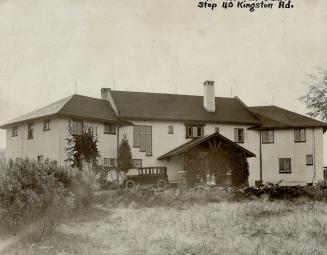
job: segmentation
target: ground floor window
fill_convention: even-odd
[[[292,172],[291,167],[291,158],[279,158],[279,172],[282,173],[290,173]]]
[[[132,162],[133,168],[141,168],[142,166],[142,159],[132,159]]]
[[[103,158],[103,165],[106,167],[114,167],[115,165],[115,160],[116,162],[115,158]]]
[[[42,164],[43,162],[43,155],[39,155],[38,157],[37,155],[37,160],[38,164]]]
[[[313,155],[312,154],[308,154],[307,156],[306,154],[306,165],[313,165]]]

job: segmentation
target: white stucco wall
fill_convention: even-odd
[[[313,181],[314,173],[316,170],[316,177],[314,181],[323,180],[323,130],[320,128],[306,128],[306,142],[294,142],[294,129],[282,130],[274,130],[274,144],[262,144],[263,177],[263,181],[276,182],[284,179],[285,184],[310,183]],[[291,163],[292,173],[279,173],[279,158],[291,158]],[[306,154],[310,154],[314,155],[314,165],[310,166],[306,165]]]
[[[34,125],[34,139],[27,139],[28,124],[18,125],[18,136],[12,137],[12,128],[8,128],[6,133],[7,147],[7,159],[25,158],[27,157],[32,160],[36,160],[38,155],[43,155],[44,159],[48,158],[51,160],[56,160],[60,164],[64,164],[64,160],[66,159],[66,142],[65,140],[68,134],[68,129],[69,119],[57,118],[51,118],[51,129],[48,131],[43,131],[43,120],[33,121]],[[86,125],[91,125],[97,128],[99,139],[99,148],[102,157],[111,158],[115,158],[116,156],[117,135],[104,134],[104,123],[89,122],[85,122]]]
[[[18,126],[18,136],[12,137],[12,128],[8,128],[6,133],[7,151],[7,158],[10,159],[16,160],[16,158],[25,158],[27,157],[33,160],[36,160],[38,155],[43,155],[44,159],[47,158],[58,161],[60,160],[59,155],[60,120],[56,119],[52,119],[51,124],[51,130],[47,131],[43,131],[43,121],[34,121],[34,139],[27,139],[28,133],[28,124],[26,123]]]
[[[323,130],[320,128],[306,128],[306,143],[294,143],[294,129],[282,130],[274,130],[274,144],[262,144],[262,153],[263,181],[276,182],[284,179],[286,183],[294,184],[312,182],[315,173],[315,181],[323,180]],[[63,164],[66,157],[65,149],[66,145],[65,139],[67,136],[68,119],[63,119],[53,118],[51,122],[51,131],[43,131],[43,120],[34,121],[34,139],[27,139],[27,123],[22,125],[18,126],[18,136],[11,138],[11,128],[7,128],[7,159],[23,158],[27,157],[36,160],[38,155],[43,155],[44,159],[57,160],[59,164]],[[127,134],[134,159],[142,159],[142,163],[144,167],[158,166],[166,166],[168,170],[169,180],[173,182],[177,180],[177,172],[183,169],[183,156],[174,157],[169,160],[157,160],[157,158],[189,140],[185,138],[185,126],[182,122],[137,121],[132,121],[136,125],[147,125],[152,126],[152,140],[153,152],[152,156],[145,156],[145,152],[140,152],[138,148],[133,148],[133,126],[120,127],[120,142],[122,135]],[[255,181],[260,179],[260,143],[259,131],[253,130],[248,130],[246,125],[214,124],[208,124],[204,126],[204,135],[215,133],[215,127],[219,127],[221,134],[233,141],[234,139],[234,128],[244,128],[245,132],[245,142],[240,145],[256,154],[256,158],[248,158],[250,174],[249,179],[250,185],[253,185]],[[92,125],[97,127],[99,139],[99,148],[102,158],[116,158],[117,146],[117,135],[104,134],[104,123],[86,122],[87,125]],[[283,174],[279,173],[279,158],[291,158],[292,166],[292,174]],[[314,166],[306,166],[306,154],[314,154]],[[174,126],[174,134],[168,134],[168,126]]]
[[[157,160],[158,157],[181,145],[190,140],[191,139],[186,139],[186,131],[184,123],[178,122],[141,121],[132,121],[136,125],[145,125],[152,126],[152,156],[146,156],[144,152],[140,152],[138,148],[133,148],[133,127],[131,126],[122,127],[120,130],[120,141],[123,134],[127,134],[131,146],[133,159],[142,159],[142,163],[144,167],[157,166],[166,166],[168,171],[169,179],[171,182],[177,181],[177,172],[183,169],[183,156],[176,157],[172,157],[169,161],[165,160]],[[244,128],[245,134],[245,142],[240,144],[240,145],[249,150],[258,156],[255,158],[251,158],[248,160],[250,168],[250,172],[249,181],[253,184],[259,177],[259,162],[258,158],[259,152],[259,133],[256,131],[246,129],[250,126],[240,125],[216,124],[206,124],[204,127],[204,135],[215,133],[215,128],[219,126],[220,133],[232,141],[234,140],[234,128]],[[168,126],[174,126],[174,134],[168,134]]]

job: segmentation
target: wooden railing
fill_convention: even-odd
[[[143,175],[156,174],[166,174],[167,172],[167,167],[141,167],[137,169],[139,170],[138,171],[139,175]]]

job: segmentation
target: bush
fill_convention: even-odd
[[[60,220],[65,219],[70,214],[72,210],[85,206],[90,206],[93,196],[93,190],[92,186],[82,174],[75,174],[80,171],[74,171],[74,169],[57,167],[52,164],[38,164],[27,159],[20,164],[12,164],[5,169],[0,170],[0,208],[2,208],[1,223],[15,233],[23,228],[27,231],[28,229],[33,230],[37,238],[40,237],[45,233],[51,232],[60,222]],[[31,223],[35,224],[32,227]]]

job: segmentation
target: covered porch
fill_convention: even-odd
[[[169,160],[175,157],[182,157],[183,161],[183,169],[180,169],[180,173],[183,177],[188,185],[192,186],[201,183],[223,186],[233,186],[248,185],[248,180],[249,172],[247,160],[248,157],[255,157],[255,154],[236,143],[230,140],[217,132],[210,135],[204,136],[199,138],[195,138],[168,152],[158,158],[158,160]]]

